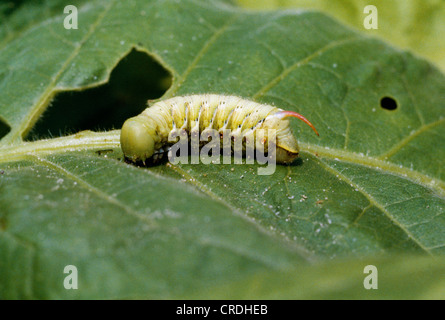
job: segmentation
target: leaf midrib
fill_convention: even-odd
[[[101,150],[112,147],[116,148],[120,146],[119,139],[120,130],[100,133],[89,132],[83,133],[79,138],[79,134],[71,136],[25,143],[17,146],[0,149],[3,151],[0,156],[0,163],[5,163],[27,159],[29,160],[31,155],[40,159],[44,156],[62,154],[68,151],[72,152],[90,150]],[[380,159],[364,156],[348,151],[322,147],[307,143],[300,142],[303,151],[316,155],[319,160],[324,158],[356,164],[376,169],[380,169],[387,173],[409,180],[413,183],[420,184],[436,193],[443,198],[445,193],[444,183],[416,171],[402,167]],[[398,226],[421,248],[426,252],[431,254],[430,250],[426,247],[417,239],[387,211],[385,207],[381,204],[370,194],[365,190],[345,176],[342,176],[342,179],[356,186],[361,193],[376,207],[383,212],[386,216]],[[198,176],[187,173],[192,179],[185,179],[191,184],[199,190],[214,200],[229,206],[232,211],[236,213],[240,209],[227,204],[227,202],[208,188],[200,181]],[[169,165],[170,169],[185,175],[185,171],[178,166]],[[336,169],[323,162],[327,166],[326,170],[334,170]],[[336,171],[335,174],[342,174]],[[435,185],[432,181],[436,181]]]
[[[397,165],[387,161],[380,157],[371,157],[344,150],[329,148],[312,144],[299,142],[302,149],[308,152],[316,155],[334,160],[347,162],[357,164],[375,169],[380,169],[386,172],[397,176],[401,178],[410,180],[416,184],[420,184],[436,193],[441,197],[445,197],[445,183],[440,179],[431,177],[418,171],[413,170],[402,165]]]
[[[120,148],[120,130],[114,130],[106,132],[98,132],[86,131],[80,132],[74,135],[51,139],[32,142],[27,142],[17,145],[0,148],[0,163],[4,163],[23,160],[27,155],[31,154],[39,156],[62,153],[69,151],[101,150],[109,148]],[[344,150],[325,147],[308,143],[298,142],[302,150],[325,158],[357,164],[376,169],[380,169],[405,179],[408,179],[417,184],[421,184],[441,197],[445,197],[445,183],[441,180],[411,169],[386,161],[381,157],[371,157]]]

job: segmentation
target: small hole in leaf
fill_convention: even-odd
[[[390,97],[384,97],[380,100],[380,104],[383,109],[389,110],[393,110],[397,109],[397,104],[396,100]]]
[[[83,130],[104,131],[116,129],[120,129],[125,120],[142,112],[147,106],[147,100],[160,98],[170,86],[172,81],[172,76],[167,70],[151,57],[144,52],[133,49],[127,56],[122,59],[112,71],[108,82],[100,86],[80,91],[67,91],[57,94],[48,108],[25,139],[26,141],[73,134]]]
[[[0,116],[0,139],[1,139],[9,133],[11,129],[11,128]]]

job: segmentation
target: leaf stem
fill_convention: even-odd
[[[29,155],[36,155],[40,156],[71,151],[110,149],[111,148],[120,148],[120,130],[114,130],[112,131],[104,132],[82,131],[74,135],[63,137],[32,142],[25,142],[21,144],[0,148],[0,163],[23,160]],[[383,170],[390,173],[412,180],[425,186],[433,190],[440,196],[445,197],[445,183],[439,179],[431,177],[418,171],[380,159],[344,150],[328,148],[301,142],[299,143],[303,150],[321,157],[336,160],[343,161]]]
[[[82,131],[74,135],[51,139],[40,140],[32,142],[25,142],[20,144],[16,144],[1,148],[0,149],[0,163],[4,162],[19,161],[24,159],[30,155],[36,155],[40,156],[45,155],[70,151],[91,150],[116,148],[120,148],[120,130],[114,130],[112,131],[104,132]]]

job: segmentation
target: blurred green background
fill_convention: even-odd
[[[444,72],[445,68],[445,1],[441,0],[318,0],[235,0],[240,6],[251,9],[268,9],[301,8],[318,10],[338,19],[355,29],[359,30],[370,36],[380,37],[393,45],[402,49],[407,49],[431,61]],[[366,30],[363,25],[363,20],[368,14],[362,13],[366,5],[375,5],[378,10],[378,29]]]

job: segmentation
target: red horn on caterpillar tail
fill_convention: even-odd
[[[274,116],[276,116],[281,119],[288,117],[293,117],[297,118],[301,120],[310,126],[317,135],[318,137],[319,135],[319,134],[316,129],[309,120],[308,121],[305,117],[298,113],[293,111],[280,111],[274,114]]]

